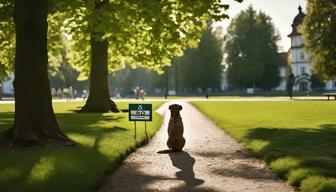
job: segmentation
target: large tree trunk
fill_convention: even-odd
[[[91,112],[100,113],[112,111],[113,112],[119,112],[116,104],[110,99],[110,95],[108,87],[108,42],[105,40],[98,41],[96,37],[99,34],[95,34],[95,38],[92,34],[90,39],[91,47],[91,58],[90,81],[90,88],[88,100],[87,99],[85,106],[80,110],[83,112]]]
[[[48,30],[47,16],[48,0],[35,0],[35,2],[23,0],[15,0],[15,14],[14,16],[16,32],[16,45],[15,68],[14,90],[15,92],[15,113],[14,126],[4,134],[6,138],[15,143],[26,145],[51,143],[64,144],[74,144],[61,131],[57,123],[52,106],[51,94],[49,81],[47,71],[48,60],[47,55],[47,28]]]

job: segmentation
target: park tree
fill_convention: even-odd
[[[15,1],[12,14],[9,12],[5,15],[14,15],[15,33],[15,62],[14,66],[15,70],[14,88],[15,94],[15,114],[13,127],[4,133],[5,138],[13,142],[28,145],[48,142],[50,141],[65,144],[72,144],[68,137],[61,132],[55,117],[52,105],[49,80],[48,79],[48,68],[47,38],[48,24],[47,20],[48,10],[48,0],[37,0],[32,3],[28,1],[20,1]]]
[[[14,24],[12,14],[14,9],[13,4],[10,0],[5,2],[1,2],[0,5],[0,17],[2,21],[0,21],[0,48],[1,46],[0,53],[0,98],[1,100],[2,92],[2,81],[8,77],[10,73],[13,69],[14,58],[15,52],[15,36],[11,34],[15,34]]]
[[[223,5],[219,0],[207,1],[161,1],[166,4],[159,4],[155,1],[119,1],[102,1],[57,1],[37,0],[32,3],[27,1],[11,0],[5,2],[0,2],[0,13],[6,20],[1,20],[1,28],[3,22],[13,22],[10,16],[14,15],[15,33],[15,62],[14,66],[15,76],[14,84],[15,96],[15,114],[13,127],[4,133],[5,138],[16,143],[29,144],[51,142],[59,142],[65,144],[72,144],[68,137],[62,133],[57,123],[52,106],[50,87],[48,76],[48,49],[47,45],[48,35],[48,12],[57,13],[57,8],[61,7],[65,15],[70,14],[75,15],[76,21],[82,20],[82,25],[76,26],[79,22],[74,22],[70,19],[63,21],[72,26],[71,35],[78,34],[86,43],[93,44],[98,41],[96,48],[91,49],[91,53],[103,56],[100,58],[83,54],[77,59],[101,60],[104,64],[109,50],[114,54],[112,63],[117,64],[128,62],[134,66],[141,65],[148,67],[159,68],[164,64],[169,63],[171,57],[182,52],[184,46],[195,44],[200,30],[204,27],[204,20],[211,18],[220,19],[226,17],[224,10],[229,6]],[[89,30],[90,36],[83,35],[81,26],[90,26],[93,32]],[[112,21],[116,24],[122,20],[127,22],[116,25],[103,25],[106,20]],[[111,40],[114,46],[107,50],[105,40]],[[100,75],[105,76],[105,65],[90,67],[93,68],[104,68]],[[84,20],[87,15],[91,16],[91,21],[97,20],[97,23]],[[79,45],[85,50],[89,50],[85,43]],[[130,9],[126,9],[123,3],[128,3]],[[113,29],[108,31],[103,30],[107,26]],[[125,31],[121,29],[133,29],[136,31]],[[83,10],[93,14],[83,14]],[[124,11],[123,14],[117,14],[118,11]],[[86,10],[84,4],[91,8]],[[57,18],[57,19],[66,18],[66,16]],[[119,6],[106,6],[108,5],[121,5]],[[157,54],[151,54],[152,50]],[[128,23],[131,19],[134,22]],[[123,36],[121,32],[126,32]],[[73,40],[77,40],[75,35]]]
[[[177,84],[178,88],[196,89],[201,88],[204,92],[209,88],[213,88],[215,89],[220,87],[221,78],[221,74],[223,69],[222,62],[223,55],[221,47],[222,43],[219,37],[212,30],[210,24],[203,33],[197,48],[189,48],[185,51],[183,56],[176,59],[175,66],[177,70]]]
[[[183,54],[184,47],[193,47],[197,46],[198,40],[206,25],[206,20],[226,18],[224,11],[228,6],[222,4],[220,0],[204,1],[180,1],[176,0],[170,1],[143,0],[139,1],[104,1],[86,1],[74,12],[68,12],[72,14],[68,20],[69,31],[72,35],[74,42],[74,50],[78,51],[74,55],[74,63],[78,64],[80,70],[89,75],[90,81],[90,94],[86,104],[81,110],[85,112],[97,112],[118,111],[116,106],[111,99],[108,91],[107,76],[108,72],[123,68],[126,64],[134,67],[147,67],[161,72],[164,66],[170,65],[172,57]]]
[[[228,67],[228,79],[229,83],[232,88],[238,88],[259,87],[268,90],[278,85],[280,80],[279,73],[279,67],[281,60],[276,43],[279,39],[279,35],[277,33],[270,17],[262,12],[257,13],[251,5],[247,10],[243,11],[235,18],[231,21],[226,35],[225,36],[225,51],[226,63]]]
[[[304,20],[303,27],[303,35],[305,42],[305,47],[310,54],[311,55],[310,59],[316,73],[325,79],[332,79],[336,78],[336,38],[335,34],[336,30],[336,1],[332,0],[326,0],[322,1],[316,0],[310,0],[307,4],[307,15]]]

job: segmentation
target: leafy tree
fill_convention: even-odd
[[[307,15],[304,20],[303,29],[303,36],[305,40],[305,47],[311,55],[311,62],[314,66],[315,72],[329,79],[336,78],[336,38],[335,34],[336,30],[336,1],[332,0],[326,0],[322,1],[318,0],[310,0],[307,4]]]
[[[0,2],[0,17],[2,21],[0,21],[0,48],[1,46],[0,53],[0,98],[1,100],[2,82],[3,80],[8,77],[9,73],[13,70],[14,57],[15,53],[15,36],[12,34],[15,34],[14,23],[13,19],[12,14],[14,10],[13,3],[12,1],[3,1],[5,2]]]
[[[258,13],[250,6],[247,10],[243,11],[235,18],[232,21],[225,36],[225,48],[226,62],[228,66],[228,79],[230,86],[236,88],[259,87],[268,90],[278,85],[280,80],[279,73],[279,65],[281,61],[276,43],[279,39],[279,36],[275,29],[270,17],[262,12]]]
[[[57,1],[37,0],[33,3],[26,1],[10,0],[0,4],[0,14],[6,16],[1,22],[1,27],[11,25],[11,16],[14,15],[15,31],[15,79],[14,83],[15,97],[15,113],[14,126],[4,134],[6,138],[18,143],[27,144],[50,142],[72,143],[67,136],[62,133],[57,123],[52,106],[50,88],[50,83],[48,77],[48,49],[47,44],[48,22],[52,24],[52,20],[48,20],[48,12],[56,15],[56,24],[65,24],[73,38],[76,43],[73,47],[82,50],[81,54],[73,54],[73,58],[81,59],[85,62],[91,60],[91,73],[95,74],[95,78],[91,78],[91,84],[97,84],[97,98],[107,98],[107,67],[106,62],[109,58],[114,65],[110,68],[115,69],[115,65],[128,63],[134,66],[144,66],[158,69],[163,66],[169,64],[170,58],[175,55],[181,54],[184,47],[195,45],[200,31],[205,27],[204,20],[211,18],[219,19],[227,16],[222,12],[227,6],[221,4],[219,0],[205,1],[198,0],[194,1],[118,1],[96,0],[82,1],[78,0],[72,1]],[[99,107],[94,106],[92,111],[102,111]],[[3,38],[3,32],[0,40],[9,39],[10,35]],[[107,57],[108,53],[114,53],[113,57]],[[108,109],[112,109],[109,105],[114,104],[108,101]],[[89,70],[83,66],[81,71]],[[4,62],[5,65],[10,65],[10,62]],[[48,45],[55,45],[50,41]],[[62,12],[57,11],[62,8]],[[73,17],[68,17],[69,13]],[[91,55],[89,49],[91,45]]]
[[[220,86],[222,67],[222,60],[223,54],[221,48],[221,43],[219,38],[215,35],[210,26],[204,31],[199,44],[197,48],[192,48],[186,50],[183,57],[176,59],[177,77],[177,86],[181,89],[185,88],[190,89],[195,89],[200,88],[204,91],[208,88],[219,88]]]
[[[28,1],[19,1],[15,1],[14,12],[14,19],[16,35],[15,70],[14,91],[15,89],[15,108],[14,127],[5,132],[5,137],[11,141],[25,145],[49,142],[54,142],[66,144],[72,143],[67,136],[62,133],[57,123],[52,106],[50,88],[47,68],[48,64],[47,41],[48,22],[47,24],[48,5],[46,0],[37,0],[32,3]]]
[[[66,26],[74,26],[69,28],[74,40],[74,49],[78,51],[73,57],[83,72],[90,72],[90,95],[88,100],[82,111],[96,112],[119,111],[110,99],[108,92],[107,77],[108,69],[112,71],[125,66],[127,64],[136,67],[140,66],[154,69],[161,72],[163,66],[170,65],[172,56],[182,55],[183,49],[187,46],[195,47],[201,33],[205,26],[205,21],[211,18],[218,19],[225,18],[224,9],[229,8],[218,0],[204,1],[199,0],[195,1],[180,1],[176,0],[168,1],[145,0],[131,1],[96,1],[92,0],[83,2],[74,12],[68,12],[72,14]]]
[[[310,78],[311,84],[312,89],[315,90],[323,90],[326,84],[325,83],[321,78],[322,77],[316,74],[312,74]]]

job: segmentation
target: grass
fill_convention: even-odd
[[[137,137],[135,141],[134,134],[133,122],[128,122],[128,113],[82,114],[71,112],[84,104],[76,101],[72,103],[54,103],[54,109],[59,123],[63,131],[72,139],[79,143],[74,148],[57,148],[53,149],[41,148],[22,149],[7,151],[0,151],[0,191],[46,191],[50,192],[55,191],[71,192],[76,191],[94,191],[101,182],[108,172],[113,171],[124,157],[132,151],[137,146],[145,142],[145,135],[143,123],[138,123],[137,128]],[[8,105],[4,104],[0,106],[0,132],[4,131],[12,125],[14,105]],[[153,136],[161,125],[162,119],[159,114],[153,113],[153,122],[147,122],[147,132],[149,137]],[[117,103],[120,109],[128,109],[128,103]],[[157,108],[161,103],[157,102],[153,102],[153,109]]]
[[[269,166],[283,178],[287,179],[290,184],[304,192],[336,192],[336,102],[320,101],[290,101],[288,102],[193,102],[193,104],[213,120],[220,127],[234,138],[241,142],[256,156],[266,161]]]

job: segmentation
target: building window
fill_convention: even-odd
[[[304,52],[300,52],[300,59],[303,60],[305,59],[305,55]]]
[[[302,66],[301,68],[300,66],[300,73],[301,75],[305,75],[306,73],[306,68]]]

